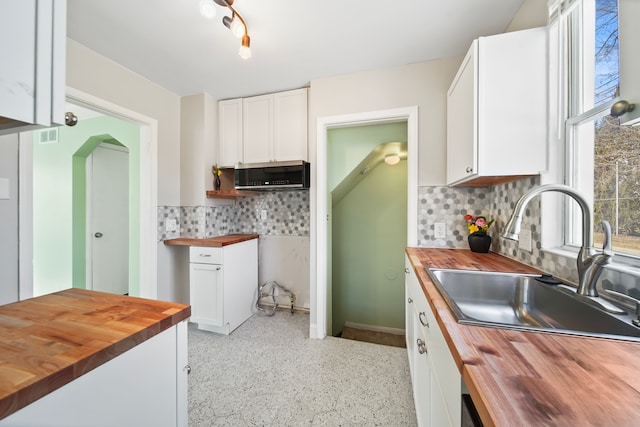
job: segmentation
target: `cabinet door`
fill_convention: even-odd
[[[454,183],[477,173],[477,93],[475,89],[477,84],[477,66],[476,62],[477,46],[477,41],[474,41],[465,58],[448,91],[447,110],[447,183]]]
[[[264,95],[243,99],[243,136],[244,140],[243,153],[243,162],[248,163],[254,163],[267,162],[273,160],[272,155],[273,133],[273,95]]]
[[[301,89],[297,90],[289,91],[274,94],[274,125],[273,160],[279,161],[296,160],[308,160],[307,137],[307,89]]]
[[[242,154],[243,136],[242,138],[243,127],[242,122],[243,104],[242,99],[233,99],[219,102],[218,106],[219,124],[219,157],[218,164],[222,167],[231,167],[242,161]]]
[[[431,392],[433,377],[429,357],[427,343],[427,336],[428,330],[421,325],[418,317],[420,308],[416,306],[417,310],[413,312],[413,320],[415,336],[414,349],[414,374],[412,380],[413,384],[414,400],[418,426],[425,426],[432,425],[429,420],[431,411]]]
[[[23,0],[0,2],[0,48],[5,59],[0,71],[0,134],[29,130],[54,124],[64,124],[66,51],[66,0]]]
[[[0,2],[0,45],[2,46],[3,64],[0,68],[0,116],[32,124],[34,119],[35,85],[36,7],[36,0],[22,0],[20,1],[6,1]],[[3,124],[0,120],[0,130]]]
[[[405,324],[405,330],[406,344],[408,356],[410,371],[413,377],[414,371],[414,361],[415,341],[416,339],[414,327],[414,299],[413,290],[415,286],[414,282],[417,282],[417,278],[413,269],[407,256],[405,255]]]
[[[192,310],[191,321],[198,324],[214,326],[223,326],[224,319],[223,304],[223,294],[222,265],[190,263],[190,302]]]
[[[620,98],[636,105],[634,110],[626,114],[621,117],[621,123],[626,124],[636,124],[640,123],[640,77],[640,58],[637,53],[640,40],[640,26],[637,25],[640,18],[640,2],[637,0],[618,0],[619,38],[620,84]]]

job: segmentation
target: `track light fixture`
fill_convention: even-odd
[[[212,1],[221,6],[227,8],[232,12],[231,16],[224,16],[222,19],[223,24],[232,31],[232,32],[236,37],[241,38],[241,46],[239,50],[239,54],[243,59],[247,59],[251,57],[250,40],[246,23],[242,17],[233,7],[234,0],[205,0],[201,0],[200,5],[201,13],[206,14],[202,11],[207,9],[207,6],[203,7],[203,2],[211,5],[211,1]],[[204,15],[208,17],[210,15]]]

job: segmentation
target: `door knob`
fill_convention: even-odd
[[[103,233],[99,232],[97,232],[93,235],[97,238],[99,238],[103,237]]]

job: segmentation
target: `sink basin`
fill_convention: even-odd
[[[563,284],[557,285],[545,284],[535,279],[540,275],[459,270],[433,269],[425,269],[459,323],[506,328],[552,331],[591,336],[599,336],[640,341],[640,329],[632,324],[635,315],[599,298],[584,297],[575,293],[575,288]]]

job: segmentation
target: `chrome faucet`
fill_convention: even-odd
[[[553,184],[548,184],[535,187],[523,195],[516,204],[512,215],[505,227],[502,237],[513,240],[518,240],[523,213],[526,206],[532,198],[544,192],[551,191],[563,193],[572,197],[580,206],[582,213],[582,246],[577,257],[577,267],[579,279],[577,293],[584,296],[597,297],[596,282],[602,271],[602,267],[610,263],[614,253],[611,248],[611,226],[606,220],[602,222],[604,234],[603,252],[596,252],[593,247],[593,240],[591,230],[591,209],[585,197],[578,191],[565,185]]]

